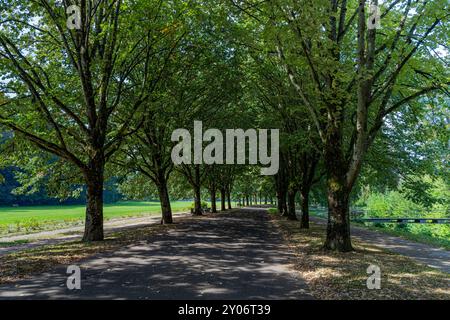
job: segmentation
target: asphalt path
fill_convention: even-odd
[[[81,271],[81,290],[68,290],[67,285],[67,266],[58,266],[49,272],[10,284],[0,286],[0,299],[180,299],[184,300],[213,299],[313,299],[304,281],[291,267],[291,262],[294,256],[284,242],[280,233],[269,221],[265,210],[247,208],[233,213],[208,216],[195,221],[188,219],[179,222],[178,227],[152,236],[144,240],[116,251],[99,254],[77,263]]]

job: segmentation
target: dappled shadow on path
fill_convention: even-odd
[[[370,230],[360,227],[352,226],[351,233],[353,238],[360,240],[360,241],[375,245],[393,252],[413,259],[418,262],[447,273],[450,273],[450,252],[444,248],[434,247],[434,246],[410,240],[404,239],[400,237],[390,235],[381,231],[374,230]],[[325,224],[327,220],[315,217],[312,217],[311,220],[319,224]]]
[[[105,253],[78,263],[82,271],[81,290],[70,291],[66,287],[66,266],[62,266],[49,273],[10,285],[0,287],[0,298],[43,299],[229,299],[311,299],[304,282],[288,267],[293,256],[283,242],[280,234],[268,220],[264,210],[249,210],[243,209],[235,213],[216,216],[211,215],[195,220],[184,220],[175,228],[114,252]]]

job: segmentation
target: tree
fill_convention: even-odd
[[[66,22],[73,22],[67,8],[71,2],[65,1],[59,4],[46,0],[34,1],[30,8],[24,7],[22,1],[14,0],[1,12],[0,51],[0,67],[5,79],[1,87],[9,99],[0,109],[0,123],[15,133],[16,137],[26,139],[41,149],[57,156],[79,170],[87,189],[86,221],[83,241],[103,240],[103,190],[105,166],[121,145],[125,137],[131,135],[130,124],[137,121],[136,117],[145,102],[150,98],[155,76],[149,73],[149,52],[155,37],[136,37],[146,29],[151,36],[152,24],[145,12],[161,2],[138,1],[125,4],[120,0],[100,0],[96,2],[81,0],[79,8],[80,19],[75,17],[77,27],[69,29]],[[128,86],[130,79],[138,74],[141,80],[138,86]]]
[[[319,136],[310,128],[314,125],[310,120],[305,109],[298,106],[303,104],[298,98],[290,83],[286,79],[281,69],[277,64],[275,59],[262,50],[253,54],[254,64],[253,71],[258,80],[256,83],[254,92],[260,99],[261,126],[275,125],[282,130],[281,159],[281,164],[279,172],[275,177],[275,181],[277,188],[279,212],[292,220],[297,220],[295,201],[299,191],[302,201],[302,214],[300,228],[309,228],[309,193],[313,184],[317,181],[315,177],[317,166],[321,158]]]
[[[346,251],[352,250],[350,234],[349,207],[349,198],[361,169],[366,154],[389,115],[401,111],[402,107],[426,95],[447,94],[444,89],[448,84],[448,72],[436,49],[445,43],[445,36],[448,32],[448,16],[445,1],[408,1],[401,3],[396,0],[384,2],[381,9],[382,30],[367,25],[367,1],[339,1],[335,0],[301,1],[280,0],[261,3],[246,0],[238,4],[233,2],[239,10],[254,17],[263,24],[270,51],[276,52],[280,62],[285,67],[285,73],[307,110],[320,138],[327,180],[329,218],[327,228],[327,236],[324,247],[331,250]]]
[[[146,57],[148,70],[130,79],[130,86],[138,86],[147,72],[157,75],[152,84],[152,98],[144,102],[144,110],[140,113],[142,120],[132,125],[133,134],[126,139],[122,145],[113,162],[121,167],[125,175],[129,172],[140,173],[152,181],[157,188],[161,206],[163,224],[169,224],[173,222],[169,194],[168,181],[174,167],[171,157],[172,145],[171,136],[173,131],[183,124],[178,118],[183,112],[187,113],[190,107],[189,103],[198,98],[193,92],[200,95],[199,82],[191,81],[192,77],[202,66],[203,60],[199,58],[201,43],[197,43],[196,34],[192,35],[190,30],[196,25],[188,18],[193,12],[179,1],[158,6],[152,12],[153,34],[146,29],[142,30],[141,37],[151,39]],[[165,35],[161,40],[157,37],[160,32]],[[175,14],[165,14],[166,10]]]
[[[217,205],[216,201],[217,197],[218,179],[219,179],[218,173],[218,169],[216,165],[212,165],[207,168],[206,179],[206,185],[210,193],[211,208],[211,212],[213,213],[217,213]]]

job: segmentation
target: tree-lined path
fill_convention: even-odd
[[[294,256],[283,241],[280,233],[269,221],[264,209],[242,209],[237,212],[205,217],[194,223],[182,221],[177,227],[115,252],[104,253],[77,263],[82,269],[81,290],[69,291],[66,287],[66,266],[57,267],[53,271],[9,285],[0,286],[0,298],[41,299],[82,299],[86,298],[107,299],[306,299],[312,298],[304,281],[290,267],[290,261]]]

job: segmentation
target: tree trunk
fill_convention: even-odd
[[[167,188],[167,182],[164,176],[165,175],[163,175],[158,178],[158,189],[161,206],[162,215],[161,224],[172,224],[173,220],[169,195]]]
[[[283,216],[287,215],[288,213],[287,205],[286,200],[286,193],[282,192],[279,193],[281,194],[277,194],[278,202],[278,207],[279,213]]]
[[[277,204],[278,212],[281,214],[283,214],[283,210],[282,197],[280,193],[278,191],[277,194]]]
[[[194,183],[193,187],[194,191],[195,204],[194,215],[198,216],[202,216],[201,197],[201,193],[200,174],[200,169],[199,165],[195,165],[194,172]]]
[[[300,228],[303,229],[309,229],[309,189],[307,188],[302,188],[301,193],[301,219]]]
[[[103,219],[103,186],[104,178],[103,174],[104,166],[102,161],[92,161],[90,165],[90,170],[85,176],[87,187],[87,201],[86,208],[85,229],[83,237],[83,241],[87,242],[92,241],[100,241],[104,240]]]
[[[201,201],[201,193],[200,186],[194,186],[194,198],[195,204],[194,215],[199,216],[203,215],[202,214]]]
[[[288,189],[288,185],[283,171],[284,169],[283,162],[280,162],[280,166],[281,170],[275,177],[276,188],[276,192],[278,205],[277,204],[279,213],[283,216],[288,214],[287,206],[286,201],[286,197]]]
[[[286,194],[285,193],[282,199],[282,205],[283,215],[284,215],[288,214],[288,210],[286,198]]]
[[[249,197],[250,196],[246,195],[246,206],[249,206]]]
[[[325,244],[325,248],[331,250],[336,250],[342,252],[347,252],[353,250],[351,243],[349,213],[349,208],[348,195],[344,192],[339,192],[330,188],[328,191],[328,216],[327,235]]]
[[[288,193],[288,209],[287,218],[290,220],[298,220],[296,216],[295,207],[295,198],[296,192],[292,190],[291,189]]]
[[[350,191],[347,187],[346,172],[346,162],[342,153],[341,138],[340,131],[331,129],[325,149],[324,159],[327,172],[328,213],[327,235],[326,240],[324,245],[325,249],[346,252],[353,250],[351,243],[349,212],[349,199]]]
[[[225,211],[226,209],[226,205],[225,207],[226,201],[226,192],[225,188],[220,188],[221,196],[221,211]]]
[[[210,192],[211,201],[211,205],[212,213],[217,213],[216,196],[216,187],[214,186],[212,186]]]
[[[231,200],[231,192],[227,190],[227,199],[228,209],[230,210],[232,209]]]

